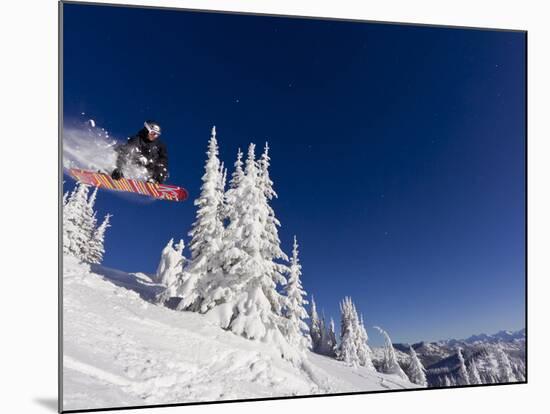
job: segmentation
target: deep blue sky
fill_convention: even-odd
[[[136,132],[147,118],[157,119],[163,127],[163,138],[169,149],[171,182],[186,187],[193,198],[198,194],[210,129],[216,124],[223,162],[232,166],[238,147],[245,148],[251,141],[262,147],[267,139],[271,147],[273,181],[280,198],[272,204],[282,224],[280,234],[285,251],[290,252],[292,235],[296,234],[300,243],[304,286],[326,313],[338,322],[338,301],[350,294],[363,314],[372,338],[377,336],[370,326],[378,324],[387,329],[395,342],[429,340],[524,327],[524,245],[525,37],[522,33],[199,13],[65,4],[64,9],[64,117],[76,120],[82,111],[116,137],[123,138]],[[98,197],[99,212],[115,214],[107,238],[104,265],[131,271],[153,272],[167,239],[186,237],[196,213],[192,201],[181,203],[139,201],[104,191]]]

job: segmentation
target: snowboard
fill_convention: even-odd
[[[188,192],[183,188],[171,185],[151,183],[132,179],[122,178],[118,180],[114,180],[111,176],[103,173],[80,169],[76,169],[72,168],[67,171],[74,179],[84,184],[112,190],[139,194],[149,196],[159,200],[182,201],[188,199]]]

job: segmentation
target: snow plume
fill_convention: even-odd
[[[110,174],[116,167],[116,163],[118,156],[116,149],[127,141],[115,139],[103,128],[99,127],[93,119],[87,121],[76,125],[64,126],[63,131],[63,165],[65,169],[76,168],[95,171]],[[142,164],[132,164],[127,162],[123,168],[124,177],[134,179],[145,181],[150,178],[150,173]]]
[[[112,138],[106,130],[97,126],[94,120],[88,120],[87,122],[69,126],[65,125],[63,129],[63,165],[65,169],[74,168],[78,168],[96,171],[106,172],[110,172],[115,168],[117,156],[115,149],[119,142]]]

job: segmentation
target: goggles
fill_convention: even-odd
[[[147,122],[145,122],[144,125],[148,132],[153,134],[157,136],[159,136],[161,135],[161,131],[159,126],[155,124],[150,124]]]

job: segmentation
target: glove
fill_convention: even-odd
[[[159,165],[154,171],[152,175],[152,178],[158,183],[164,183],[168,176],[168,172],[166,168],[162,165]]]
[[[116,168],[116,169],[112,171],[111,176],[114,180],[118,180],[124,177],[122,171],[120,169]]]

